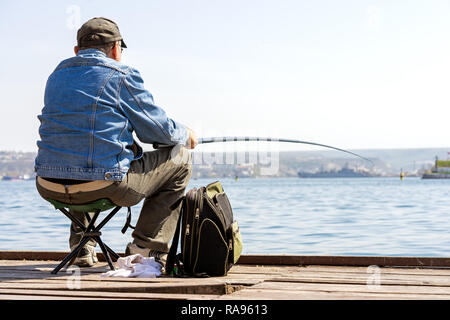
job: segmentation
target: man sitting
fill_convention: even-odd
[[[39,130],[40,139],[37,143],[39,150],[35,162],[35,168],[38,179],[66,186],[98,181],[96,189],[77,193],[57,192],[46,189],[45,183],[36,183],[38,191],[43,198],[49,198],[69,204],[81,204],[108,197],[115,205],[131,207],[145,198],[133,235],[134,241],[126,246],[126,255],[139,253],[145,256],[152,256],[164,265],[169,248],[169,243],[174,234],[181,207],[170,208],[184,193],[191,174],[191,157],[186,148],[193,149],[197,144],[197,138],[193,131],[168,117],[163,109],[155,105],[151,93],[144,88],[143,81],[138,71],[121,63],[122,51],[126,46],[117,26],[113,21],[103,18],[93,18],[82,25],[77,34],[77,45],[74,49],[76,55],[61,62],[49,77],[46,86],[42,114],[38,116],[41,123]],[[80,252],[74,263],[79,266],[93,266],[97,261],[94,249],[96,243],[91,239]],[[132,137],[133,131],[143,143],[159,143],[169,147],[145,153]],[[82,233],[78,226],[72,222],[69,242],[71,250],[81,241]],[[87,225],[86,217],[80,212],[71,212],[74,216]]]

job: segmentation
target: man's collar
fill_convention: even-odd
[[[88,48],[88,49],[79,50],[77,54],[77,56],[93,55],[98,56],[102,56],[107,57],[107,55],[103,52],[100,50],[92,48]]]

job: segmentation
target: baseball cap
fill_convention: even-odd
[[[78,47],[88,47],[92,45],[99,45],[121,40],[121,47],[127,48],[120,33],[119,29],[116,23],[109,19],[101,17],[97,17],[89,20],[83,24],[80,28],[77,33],[77,43]]]

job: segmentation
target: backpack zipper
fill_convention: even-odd
[[[200,213],[200,209],[198,208],[196,208],[195,218],[198,225],[198,221]]]
[[[196,206],[198,199],[198,190],[196,190],[194,194],[193,201],[194,216],[194,220],[192,222],[192,235],[190,238],[190,245],[189,260],[191,267],[192,265],[193,246],[194,235],[195,229],[195,220]]]
[[[182,251],[184,256],[185,254],[185,259],[187,259],[186,249],[186,245],[188,241],[187,238],[190,237],[190,225],[187,220],[188,216],[187,216],[186,212],[183,214],[186,215],[182,218],[186,219],[186,225],[183,244],[183,248]],[[191,260],[191,256],[190,258],[191,253],[189,253],[189,260]],[[185,211],[187,211],[188,209],[186,205]],[[188,195],[189,194],[186,194],[186,198]],[[190,247],[192,246],[190,243]]]
[[[202,207],[203,199],[203,192],[204,192],[203,188],[201,188],[197,190],[196,197],[194,201],[194,218],[192,227],[191,248],[191,257],[192,255],[195,260],[197,258],[198,252],[197,248],[196,247],[196,243],[194,243],[194,240],[199,238],[199,224],[200,212]],[[192,257],[191,258],[191,266],[192,264]]]

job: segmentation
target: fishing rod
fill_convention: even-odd
[[[242,141],[247,142],[251,141],[272,142],[279,142],[294,143],[305,144],[323,147],[332,149],[350,154],[360,158],[369,162],[373,165],[375,164],[371,160],[353,152],[339,148],[327,145],[311,142],[292,139],[275,138],[259,137],[237,136],[225,136],[221,137],[216,137],[198,138],[198,144],[205,144],[223,142],[231,142]],[[154,143],[153,146],[156,149],[164,147],[170,147],[167,145],[165,145]]]
[[[224,137],[218,137],[198,138],[198,144],[204,144],[220,142],[250,141],[279,142],[305,144],[323,147],[332,149],[350,154],[360,158],[369,162],[373,165],[375,164],[369,159],[353,152],[343,149],[331,146],[318,143],[299,140],[292,139],[274,138],[261,137],[233,136]]]

